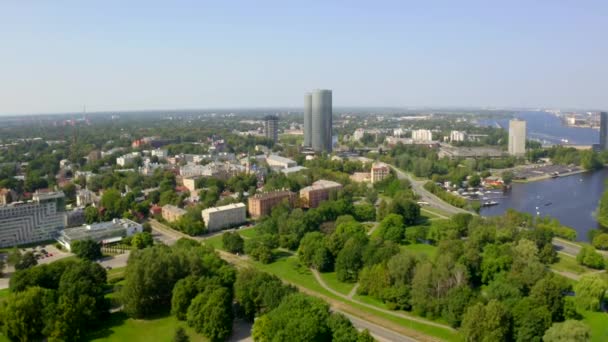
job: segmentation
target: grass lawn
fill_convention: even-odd
[[[282,279],[314,291],[325,296],[344,303],[358,309],[369,313],[370,315],[380,317],[416,331],[448,341],[461,341],[459,333],[417,322],[412,321],[368,308],[362,305],[344,299],[333,294],[322,287],[316,280],[309,269],[300,263],[296,256],[291,256],[286,253],[280,253],[272,264],[262,264],[258,262],[251,262],[253,266],[258,269],[275,275]],[[364,296],[355,296],[361,301],[384,309],[384,304],[371,298]]]
[[[428,206],[422,206],[421,209],[423,209],[422,213],[426,212],[429,213],[436,214],[448,217],[450,217],[453,215],[440,209]]]
[[[585,311],[581,313],[584,316],[583,321],[590,327],[591,331],[591,342],[599,342],[608,341],[608,313],[602,312],[595,312]]]
[[[212,246],[216,249],[224,250],[222,239],[222,234],[218,234],[210,238],[203,240],[204,243]]]
[[[558,253],[559,261],[551,265],[551,268],[559,271],[563,271],[573,273],[578,275],[593,271],[593,270],[579,264],[574,257],[569,256],[562,253]]]
[[[414,244],[404,245],[400,246],[401,250],[406,250],[411,252],[417,255],[423,254],[427,255],[430,259],[434,258],[437,252],[437,247],[428,244],[424,244],[418,243],[420,244]]]
[[[328,272],[324,273],[320,273],[321,277],[326,284],[334,290],[343,294],[347,296],[354,287],[356,284],[340,282],[337,278],[336,272]]]
[[[122,341],[137,342],[160,341],[171,341],[176,328],[181,325],[190,337],[190,341],[197,342],[208,341],[204,337],[195,333],[193,329],[189,328],[185,322],[179,322],[175,317],[167,315],[156,318],[143,320],[129,318],[122,312],[111,314],[111,318],[103,328],[89,335],[86,341]]]
[[[119,279],[123,277],[124,277],[124,273],[126,269],[126,265],[125,267],[117,267],[107,271],[107,277],[108,281],[110,281],[114,279]]]
[[[251,229],[246,229],[238,231],[238,232],[244,239],[248,238],[252,238],[256,236],[257,236],[258,232],[256,228],[249,228]]]
[[[0,299],[3,299],[7,297],[10,293],[10,289],[6,288],[7,289],[1,289],[0,292]]]

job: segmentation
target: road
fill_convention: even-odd
[[[406,173],[394,166],[389,164],[389,165],[396,173],[399,179],[406,179],[410,181],[413,191],[420,197],[419,200],[429,203],[429,206],[439,209],[443,211],[451,214],[466,213],[475,214],[471,212],[460,208],[458,208],[453,206],[443,201],[433,194],[424,188],[424,184],[428,181],[420,181],[413,179],[410,175]]]

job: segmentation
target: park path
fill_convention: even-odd
[[[329,304],[333,311],[342,313],[351,319],[351,322],[359,329],[368,329],[373,336],[378,340],[382,342],[388,341],[409,342],[434,342],[439,340],[390,321],[381,317],[375,316],[367,312],[352,306],[347,303],[340,301],[286,280],[282,279],[283,282],[288,283],[296,287],[302,292],[315,297],[320,298]],[[173,229],[155,220],[150,220],[152,229],[160,233],[168,235],[174,241],[180,238],[185,238],[199,241],[204,241],[206,237],[193,237]],[[253,267],[247,256],[237,255],[217,249],[215,250],[221,258],[240,269]],[[294,253],[285,249],[288,253],[292,254]]]
[[[311,271],[319,284],[326,290],[330,292],[334,295],[367,308],[381,312],[392,316],[401,318],[412,321],[444,329],[451,331],[457,331],[449,326],[421,318],[408,315],[402,313],[380,308],[351,298],[347,295],[345,295],[333,289],[326,284],[321,277],[317,270],[311,268]]]
[[[353,298],[356,293],[358,289],[360,284],[358,282],[351,290],[348,294],[349,295],[347,295],[349,299],[353,299]]]

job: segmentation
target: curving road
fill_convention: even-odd
[[[411,184],[413,191],[420,197],[419,200],[429,203],[429,206],[439,209],[451,214],[464,213],[475,214],[475,213],[459,208],[453,206],[443,201],[439,198],[424,188],[424,184],[428,181],[419,181],[414,179],[408,174],[404,172],[398,168],[392,165],[388,164],[396,173],[399,179],[407,179]]]

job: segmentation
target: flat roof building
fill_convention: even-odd
[[[381,181],[390,175],[390,169],[388,165],[384,163],[379,162],[372,164],[370,175],[371,183],[375,183]]]
[[[291,206],[293,206],[295,199],[295,193],[288,190],[281,190],[279,191],[275,191],[258,194],[253,195],[248,198],[248,210],[250,217],[256,219],[270,214],[272,209],[276,206],[285,201]]]
[[[288,168],[297,166],[297,163],[293,160],[275,154],[271,154],[266,157],[266,161],[269,166],[272,167],[284,168]]]
[[[275,144],[278,140],[278,123],[279,119],[277,116],[269,115],[265,117],[264,118],[264,131],[266,139],[272,140]]]
[[[0,206],[0,247],[6,247],[43,241],[55,239],[59,231],[65,227],[65,196],[63,192],[36,192],[33,196],[33,200],[29,202],[16,202],[6,205]]]
[[[510,155],[519,156],[525,155],[526,149],[526,121],[515,119],[509,121],[508,146],[508,151]]]
[[[201,214],[206,226],[207,230],[211,232],[239,225],[246,222],[246,207],[244,203],[236,203],[223,206],[204,209]]]
[[[167,204],[162,207],[162,217],[168,222],[174,222],[178,220],[184,215],[188,212],[187,211],[183,209],[173,205]]]
[[[60,232],[57,241],[67,249],[70,250],[72,245],[75,241],[86,240],[92,240],[99,243],[109,243],[121,241],[125,237],[130,236],[136,233],[143,231],[142,225],[128,219],[115,219],[111,221],[85,225],[78,227],[65,229]]]
[[[322,202],[329,199],[329,195],[332,191],[336,191],[342,188],[342,185],[339,183],[327,180],[320,180],[315,182],[310,186],[300,189],[300,198],[304,207],[311,208],[315,208]]]

